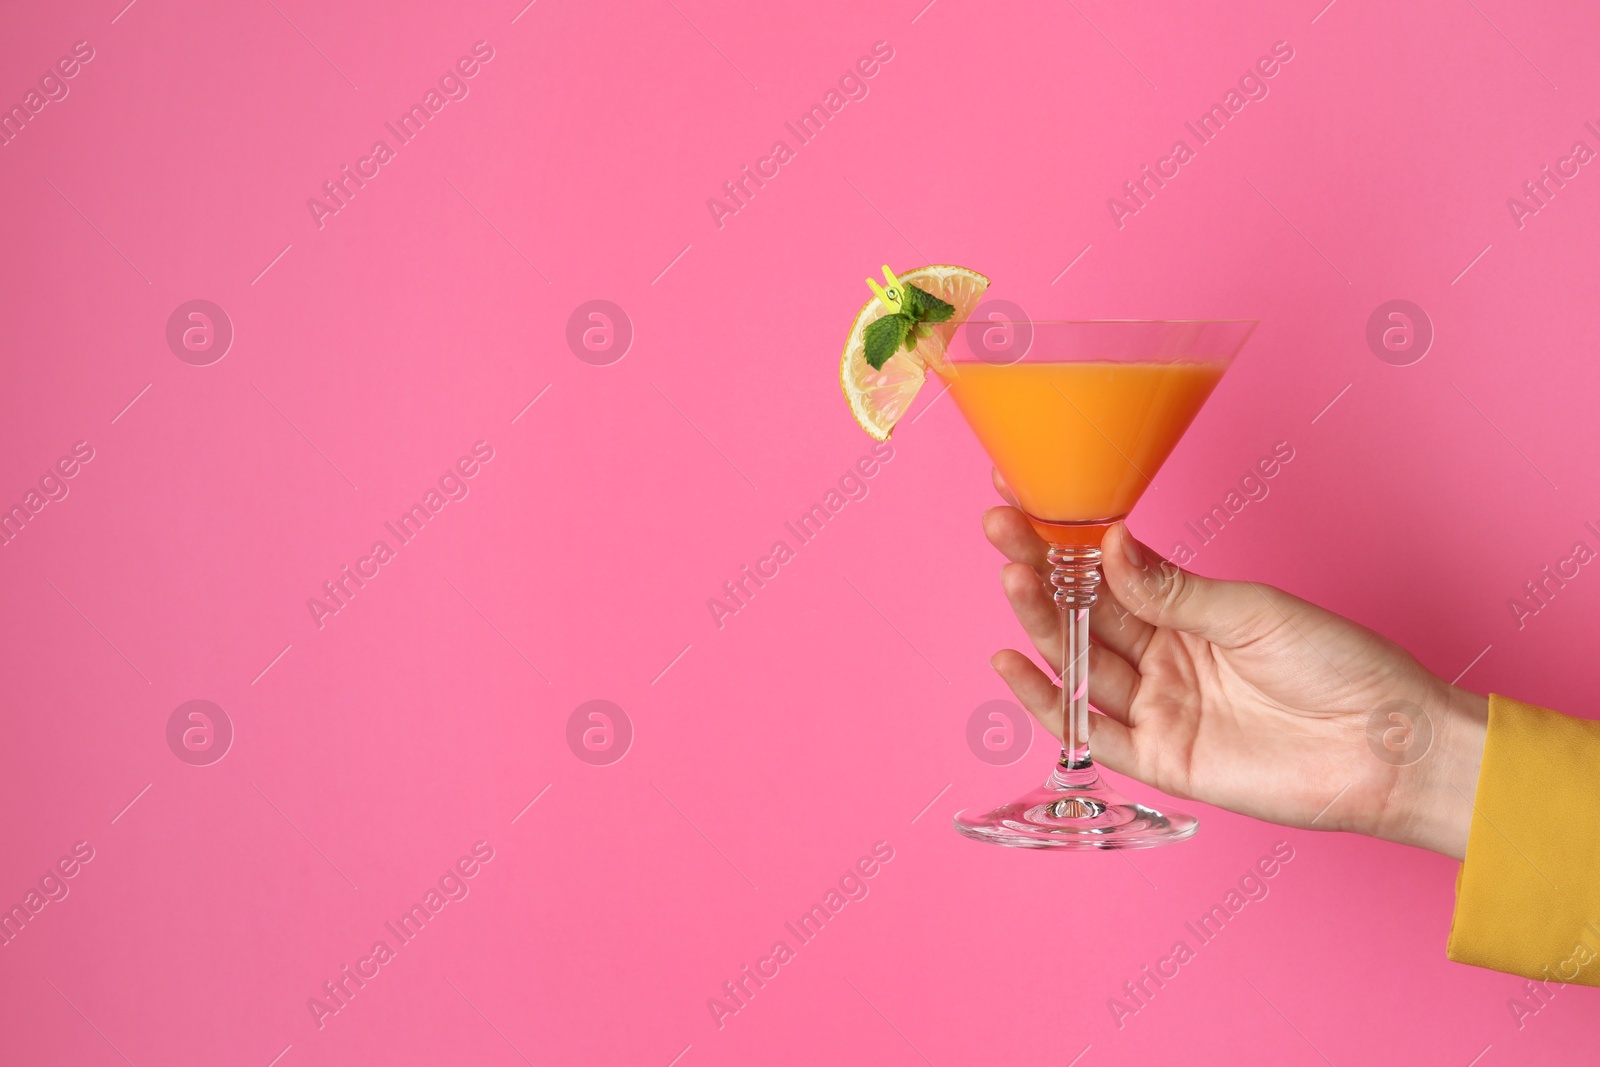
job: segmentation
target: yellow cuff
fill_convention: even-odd
[[[1457,877],[1457,900],[1446,952],[1451,960],[1541,980],[1600,986],[1600,722],[1579,719],[1491,694],[1486,743],[1477,787],[1466,857]]]

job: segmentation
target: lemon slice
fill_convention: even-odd
[[[905,415],[925,379],[928,367],[943,365],[947,347],[956,330],[972,314],[988,285],[990,279],[966,268],[952,265],[929,265],[898,275],[900,283],[915,286],[954,305],[955,311],[947,322],[926,324],[921,328],[928,331],[912,351],[899,350],[877,371],[864,359],[864,333],[867,326],[892,310],[876,295],[859,310],[844,348],[841,366],[841,386],[857,423],[876,440],[887,440],[897,422]]]

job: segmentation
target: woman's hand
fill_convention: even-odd
[[[1101,597],[1091,612],[1090,702],[1102,715],[1091,716],[1090,743],[1094,760],[1176,797],[1191,798],[1267,821],[1303,828],[1353,831],[1464,858],[1487,721],[1487,700],[1441,680],[1396,644],[1353,622],[1267,585],[1204,578],[1182,570],[1139,543],[1119,523],[1105,537]],[[1046,545],[1015,507],[996,507],[984,515],[984,528],[991,542],[1012,561],[1002,571],[1003,588],[1034,646],[1059,676],[1061,621],[1046,584]],[[1026,708],[1058,738],[1062,729],[1059,688],[1026,655],[1005,649],[990,661]]]

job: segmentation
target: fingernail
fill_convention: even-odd
[[[989,659],[989,665],[999,674],[999,668],[996,662],[998,658],[998,653],[997,653]]]
[[[1128,530],[1125,524],[1122,524],[1122,532],[1123,552],[1128,562],[1136,569],[1143,569],[1144,561],[1137,542]]]

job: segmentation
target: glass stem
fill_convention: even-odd
[[[1047,557],[1053,568],[1050,577],[1055,602],[1061,617],[1062,650],[1061,657],[1061,700],[1063,720],[1063,747],[1058,766],[1058,772],[1080,772],[1093,766],[1088,743],[1088,679],[1089,611],[1096,598],[1101,579],[1099,568],[1102,553],[1098,547],[1050,545]]]

